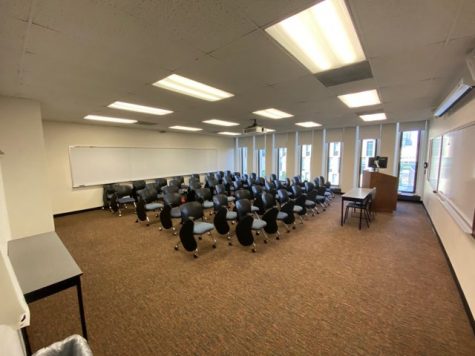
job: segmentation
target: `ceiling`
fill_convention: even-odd
[[[0,94],[35,99],[42,103],[43,119],[72,122],[84,122],[83,117],[89,113],[137,119],[153,125],[130,125],[138,127],[163,130],[172,125],[189,125],[205,129],[207,133],[221,131],[221,127],[204,124],[200,121],[212,118],[234,121],[242,124],[235,131],[249,125],[254,111],[272,107],[294,114],[294,118],[278,120],[258,118],[260,125],[282,132],[296,129],[295,122],[313,120],[328,128],[362,125],[356,114],[359,110],[347,108],[336,96],[340,94],[377,88],[383,103],[375,108],[383,108],[390,122],[423,120],[431,117],[434,108],[448,91],[463,68],[465,56],[475,47],[475,0],[347,0],[364,51],[373,71],[374,78],[326,88],[302,65],[264,32],[265,28],[316,3],[308,0],[73,0],[7,0],[0,3]],[[176,73],[232,93],[234,97],[216,102],[208,102],[168,91],[150,85],[172,73]],[[173,114],[160,117],[110,109],[106,105],[117,100],[174,110]]]

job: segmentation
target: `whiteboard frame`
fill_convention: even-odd
[[[129,146],[108,146],[86,145],[70,145],[68,148],[68,155],[70,170],[72,188],[80,188],[98,186],[106,184],[128,182],[133,180],[119,181],[104,181],[92,184],[76,184],[74,181],[73,167],[71,159],[71,150],[75,148],[120,148],[118,149],[126,148],[139,149],[180,150],[178,149],[191,150],[214,151],[216,154],[216,162],[215,166],[218,166],[218,148],[207,148],[185,147],[151,147]],[[192,172],[184,172],[175,175],[190,176],[193,174],[204,174],[209,172],[207,171],[196,171]],[[161,177],[158,176],[154,177],[143,177],[139,179],[146,180],[160,178],[168,178],[171,176],[163,176]]]

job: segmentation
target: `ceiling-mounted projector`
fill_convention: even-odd
[[[475,49],[466,59],[467,66],[464,70],[462,77],[444,100],[442,101],[434,112],[434,116],[439,117],[443,116],[446,112],[456,105],[459,101],[473,89],[475,85]]]
[[[256,119],[253,119],[253,124],[243,129],[243,133],[246,134],[262,134],[270,132],[272,132],[272,130],[268,129],[258,125]]]

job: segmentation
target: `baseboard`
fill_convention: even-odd
[[[89,208],[75,211],[74,211],[62,213],[56,214],[53,215],[54,218],[59,217],[61,217],[76,214],[87,212],[89,211],[100,210],[104,207],[100,206],[98,207]]]
[[[448,255],[443,244],[441,239],[425,206],[422,201],[422,206],[423,206],[427,216],[432,226],[432,228],[436,235],[440,246],[443,252],[447,262],[453,278],[455,282],[460,296],[466,313],[473,332],[475,336],[475,321],[474,316],[470,308],[466,298],[460,284],[457,276]]]

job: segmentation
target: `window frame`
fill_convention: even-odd
[[[421,130],[406,130],[400,132],[399,152],[398,165],[398,171],[397,175],[398,179],[398,188],[399,188],[400,169],[401,167],[401,155],[402,147],[403,133],[406,132],[418,131],[417,140],[417,147],[416,160],[415,173],[413,189],[412,191],[401,191],[398,189],[398,192],[405,193],[413,194],[416,192],[417,186],[418,171],[419,167],[420,153],[420,148]]]

